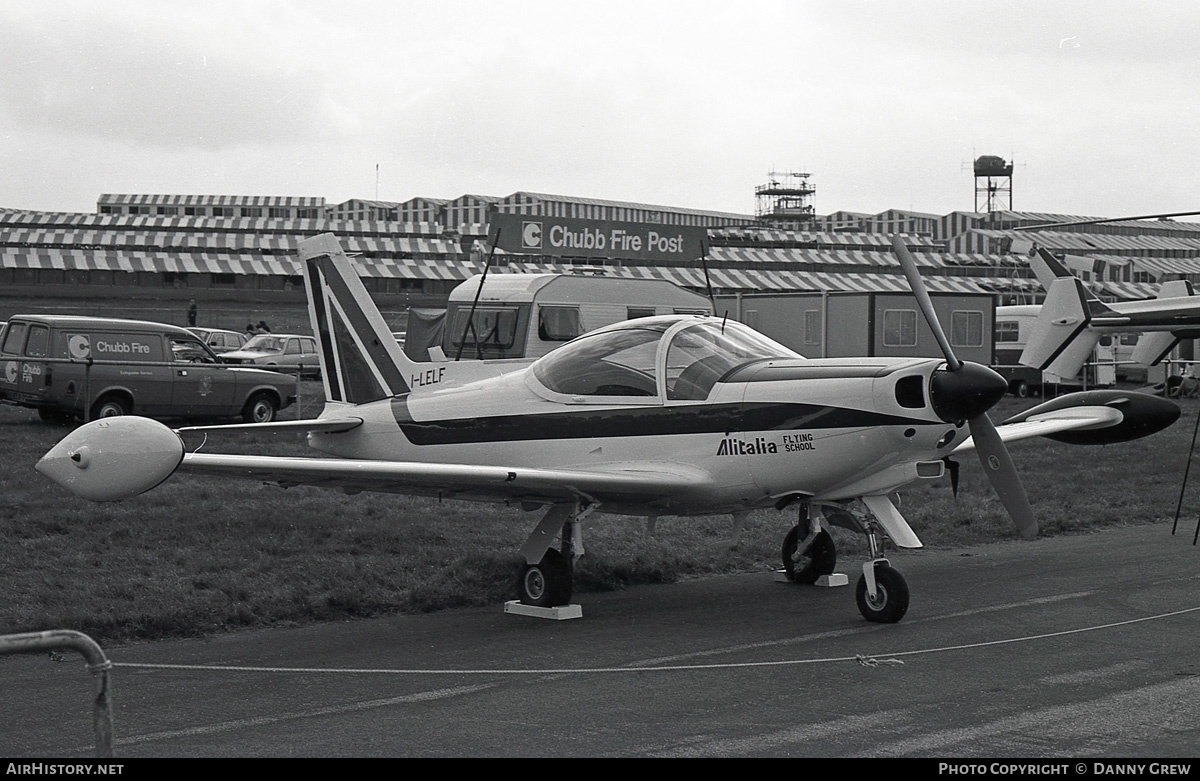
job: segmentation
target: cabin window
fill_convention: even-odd
[[[1006,322],[997,322],[995,328],[995,341],[998,343],[1004,342],[1009,343],[1014,343],[1019,341],[1019,323],[1012,321]]]
[[[575,396],[603,396],[656,397],[658,393],[655,371],[657,347],[664,330],[660,328],[631,328],[622,330],[604,332],[583,338],[550,353],[534,364],[533,371],[538,380],[550,391]]]
[[[917,310],[885,310],[883,314],[883,346],[888,347],[914,347],[917,343],[916,333],[917,319]]]
[[[634,319],[646,317],[652,317],[656,315],[656,311],[654,308],[638,307],[627,307],[627,319]]]
[[[516,344],[519,316],[517,307],[477,307],[472,314],[469,308],[459,309],[455,314],[454,324],[451,332],[452,346],[456,348],[465,345],[463,352],[465,357],[484,358],[506,357]]]
[[[539,310],[538,323],[538,337],[543,341],[568,341],[584,333],[579,307],[563,306],[540,306]]]
[[[975,310],[970,311],[953,311],[951,318],[951,345],[963,347],[983,347],[983,312]]]

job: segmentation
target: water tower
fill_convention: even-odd
[[[977,158],[974,162],[975,194],[975,213],[984,212],[991,213],[1005,209],[1012,211],[1012,183],[1013,163],[1008,163],[1001,157],[990,155],[984,155]],[[986,208],[981,209],[981,198]],[[1007,207],[1003,202],[1007,196]]]

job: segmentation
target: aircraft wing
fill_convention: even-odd
[[[1163,429],[1179,418],[1181,408],[1168,400],[1137,392],[1113,390],[1096,390],[1069,394],[1048,400],[1005,421],[995,429],[1003,441],[1017,441],[1031,437],[1040,436],[1071,444],[1111,444],[1132,440]],[[972,438],[966,438],[953,452],[964,452],[976,448]]]
[[[1121,412],[1110,407],[1080,407],[1048,413],[1046,415],[1019,422],[1008,423],[995,427],[1003,442],[1017,441],[1033,437],[1054,435],[1067,431],[1102,428],[1120,424],[1124,417]],[[968,452],[976,448],[972,437],[967,437],[952,453]]]
[[[348,492],[371,491],[437,496],[448,498],[548,502],[579,499],[645,501],[669,497],[682,491],[703,488],[711,478],[705,471],[681,464],[666,463],[624,464],[614,468],[563,469],[320,458],[259,456],[194,453],[186,454],[175,472],[179,473],[259,480],[287,487],[303,485],[337,488]]]
[[[132,415],[96,420],[71,432],[38,462],[37,470],[77,495],[95,501],[117,501],[145,492],[175,473],[206,475],[271,482],[285,487],[306,485],[335,488],[351,493],[363,491],[389,492],[466,499],[550,503],[581,499],[599,501],[645,503],[668,499],[681,492],[703,490],[713,482],[710,473],[692,466],[672,461],[625,462],[586,468],[531,468],[522,466],[404,462],[376,460],[221,454],[188,451],[178,432],[152,420]],[[299,422],[289,428],[335,430],[360,424],[356,418]]]

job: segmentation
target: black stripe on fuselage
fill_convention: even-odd
[[[892,425],[899,426],[946,425],[938,421],[815,404],[756,402],[657,407],[614,408],[525,415],[509,415],[424,421],[415,421],[408,411],[407,394],[392,399],[392,410],[397,423],[410,442],[417,445],[430,445],[616,437],[637,437],[688,434],[875,427]]]

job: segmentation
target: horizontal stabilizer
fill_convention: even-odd
[[[1073,277],[1061,277],[1052,283],[1026,346],[1020,358],[1021,363],[1044,371],[1070,348],[1077,339],[1087,328],[1091,319],[1088,303],[1088,294],[1081,281]],[[1058,375],[1064,374],[1070,367],[1065,363],[1079,361],[1073,371],[1064,375],[1070,377],[1077,373],[1094,346],[1098,336],[1093,335],[1086,350],[1075,349],[1056,367]],[[1082,351],[1082,358],[1077,354]]]
[[[1132,363],[1144,366],[1154,366],[1161,362],[1171,351],[1180,340],[1176,335],[1170,332],[1160,331],[1156,332],[1148,332],[1141,334],[1131,356]]]

